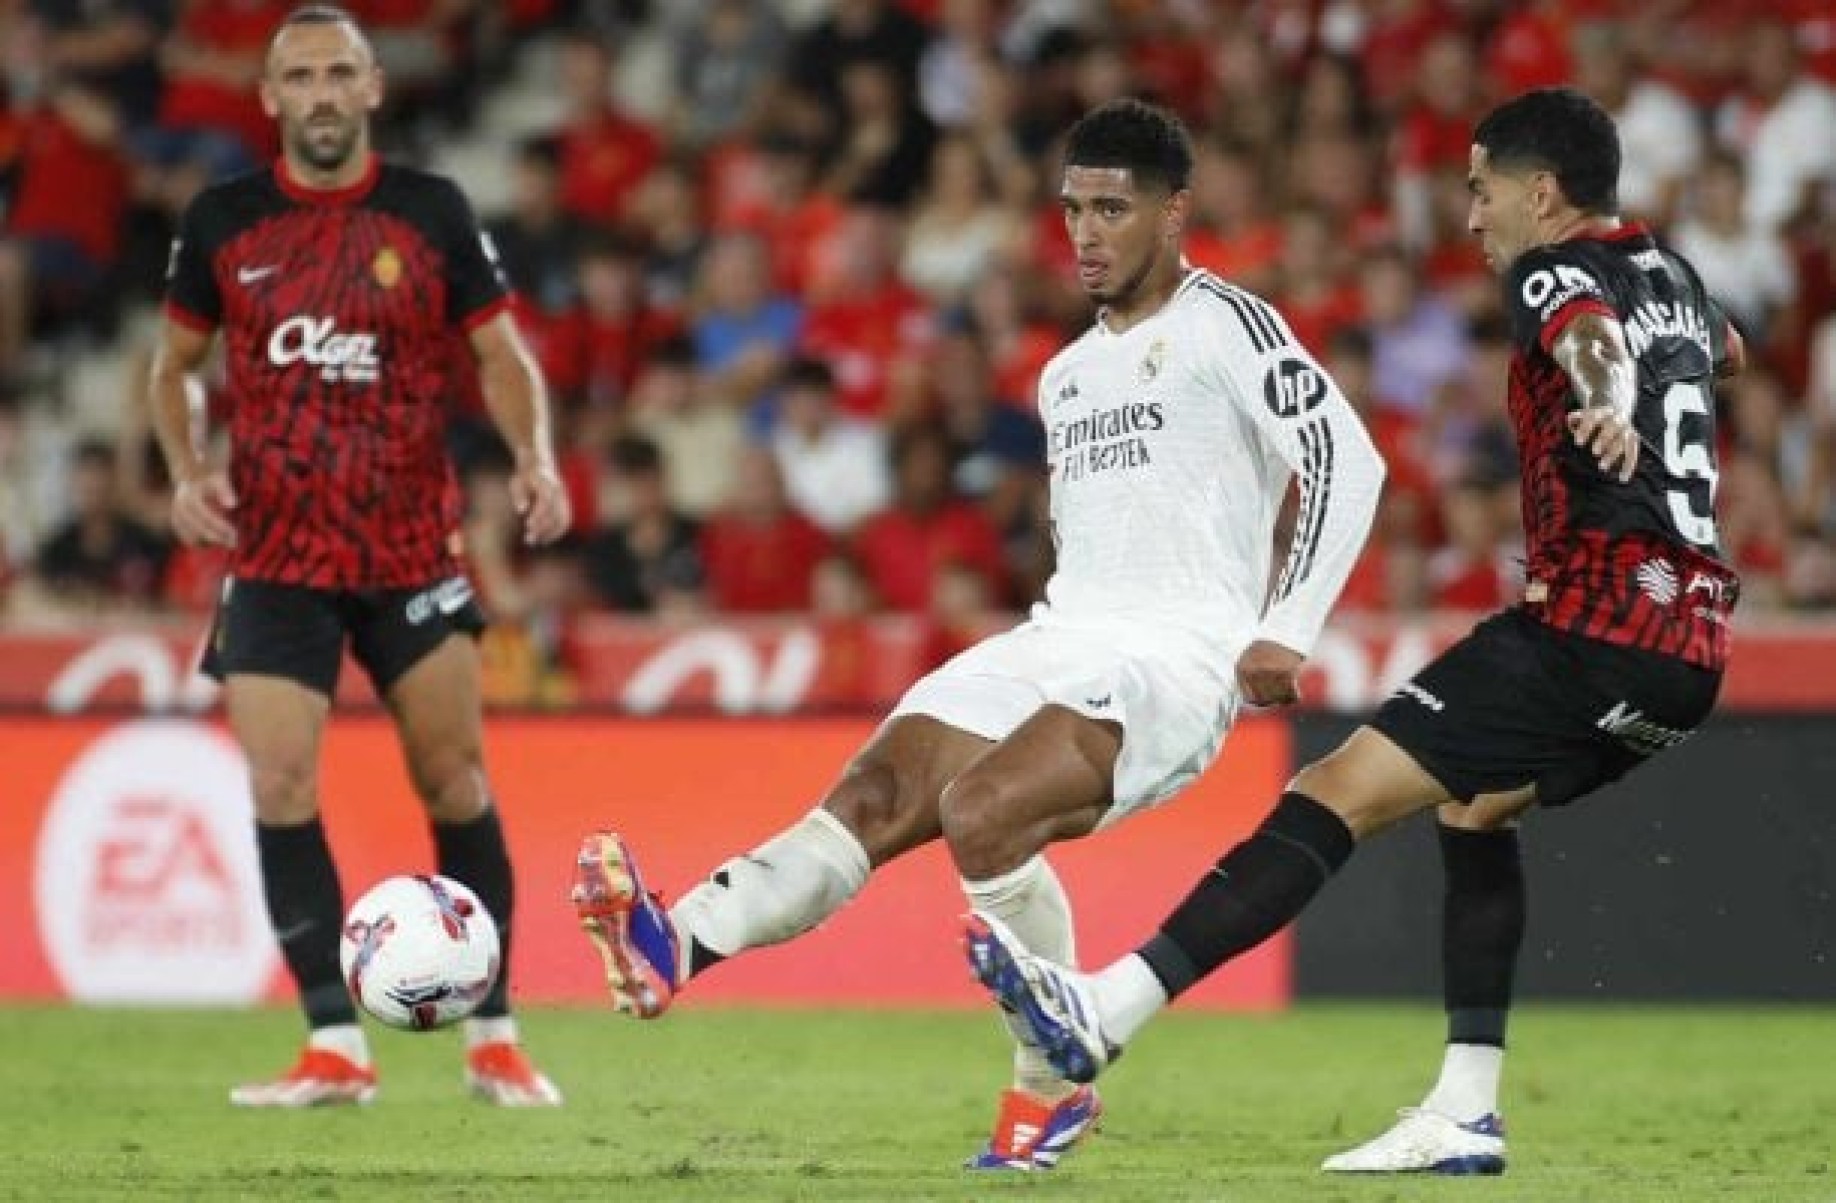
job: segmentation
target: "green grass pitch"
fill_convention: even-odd
[[[1439,1015],[1425,1006],[1307,1006],[1273,1019],[1175,1013],[1148,1030],[1105,1080],[1106,1127],[1051,1175],[973,1176],[956,1167],[983,1137],[1004,1075],[1005,1040],[994,1017],[969,1013],[683,1010],[651,1025],[586,1010],[532,1012],[523,1019],[529,1044],[570,1097],[560,1112],[496,1112],[461,1095],[457,1036],[374,1033],[383,1091],[373,1107],[302,1113],[237,1113],[224,1100],[230,1083],[276,1069],[292,1054],[299,1023],[291,1013],[0,1008],[0,1200],[504,1200],[623,1201],[1034,1200],[1384,1203],[1413,1200],[1836,1203],[1836,1012],[1829,1009],[1526,1007],[1517,1018],[1505,1089],[1513,1162],[1503,1180],[1333,1179],[1316,1172],[1321,1156],[1379,1129],[1394,1107],[1415,1100],[1438,1062]]]

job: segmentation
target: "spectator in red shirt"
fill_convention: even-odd
[[[1208,139],[1198,145],[1192,183],[1195,225],[1188,228],[1185,246],[1187,257],[1194,264],[1253,291],[1267,291],[1275,276],[1282,245],[1281,225],[1266,212],[1264,188],[1258,164],[1251,149],[1240,143]]]
[[[893,505],[867,520],[856,534],[855,548],[884,607],[916,613],[930,606],[934,581],[941,566],[952,563],[962,564],[982,577],[991,599],[1004,604],[1008,595],[1000,536],[984,514],[975,506],[952,494],[949,443],[936,429],[921,426],[907,432],[893,443],[894,495]]]
[[[993,369],[993,390],[996,398],[1037,419],[1037,377],[1062,344],[1061,333],[1049,323],[1035,318],[1026,308],[1013,265],[1002,264],[986,273],[975,285],[967,302],[967,319],[976,329]]]
[[[588,224],[605,225],[620,220],[635,190],[661,156],[662,146],[657,134],[645,124],[619,111],[612,102],[612,56],[610,48],[588,30],[570,32],[561,46],[557,68],[558,84],[565,106],[565,119],[557,132],[560,149],[562,207]]]
[[[1287,124],[1287,135],[1292,141],[1327,134],[1365,138],[1373,133],[1375,119],[1359,65],[1355,59],[1339,53],[1317,53],[1307,62],[1296,87]]]
[[[1574,77],[1568,42],[1571,31],[1558,2],[1540,0],[1536,3],[1512,5],[1493,29],[1485,45],[1485,72],[1503,98],[1539,88],[1564,85]]]
[[[901,281],[893,269],[898,255],[899,223],[895,211],[855,205],[827,248],[822,271],[811,292],[812,306],[803,325],[799,346],[805,353],[828,361],[836,376],[843,410],[859,417],[879,418],[887,414],[891,379],[900,358],[917,355],[927,343],[933,330],[931,313],[919,295]]]
[[[645,300],[644,249],[626,238],[604,231],[588,236],[578,258],[578,303],[570,313],[551,323],[542,359],[551,386],[559,396],[596,411],[622,407],[643,364],[658,347],[682,333],[682,323],[676,315],[655,310]]]
[[[945,561],[937,566],[932,579],[930,605],[924,617],[922,631],[921,668],[927,672],[942,665],[1008,623],[1002,621],[1000,612],[992,603],[986,578],[974,567],[955,561]]]
[[[1382,110],[1391,114],[1401,107],[1417,76],[1423,52],[1434,36],[1456,26],[1457,19],[1440,0],[1388,0],[1375,6],[1358,54],[1373,102]]]
[[[1379,161],[1371,142],[1348,134],[1318,134],[1294,144],[1286,155],[1287,197],[1290,203],[1313,205],[1322,210],[1333,228],[1336,241],[1356,251],[1395,240],[1395,220],[1379,185]]]
[[[1430,604],[1437,610],[1493,612],[1519,595],[1523,587],[1519,544],[1511,536],[1515,527],[1516,485],[1515,476],[1500,480],[1494,472],[1483,472],[1460,481],[1442,497],[1441,516],[1449,541],[1429,558]]]
[[[701,551],[710,599],[717,610],[729,613],[767,613],[808,610],[812,603],[812,584],[816,566],[833,550],[829,537],[789,505],[775,458],[768,448],[749,447],[738,458],[731,502],[706,522],[701,531]]]
[[[1412,249],[1427,245],[1431,225],[1430,178],[1437,169],[1450,168],[1466,173],[1474,125],[1483,114],[1484,103],[1474,49],[1465,34],[1451,29],[1433,37],[1422,53],[1412,101],[1397,130],[1390,156],[1394,174],[1391,202],[1400,237]]]
[[[1363,316],[1360,292],[1349,276],[1350,256],[1324,211],[1312,206],[1295,206],[1287,210],[1277,289],[1281,310],[1298,341],[1316,355],[1322,352],[1335,330],[1360,323]]]
[[[266,159],[278,152],[274,123],[263,110],[257,90],[271,34],[293,6],[283,0],[185,0],[175,30],[163,48],[162,61],[167,78],[158,123],[165,130],[191,137],[191,145],[169,144],[192,160],[206,159],[216,176],[240,169],[235,151],[240,150],[245,165]],[[233,140],[233,146],[221,144],[223,139]]]
[[[776,131],[764,134],[755,146],[717,157],[711,169],[713,180],[712,219],[720,231],[741,230],[757,235],[770,250],[773,282],[778,289],[796,296],[806,292],[816,274],[816,251],[826,244],[843,219],[846,207],[835,195],[818,187],[820,150],[813,142],[786,132]]]
[[[52,81],[47,94],[23,119],[17,185],[0,230],[0,377],[16,371],[36,318],[72,316],[90,302],[116,260],[127,199],[127,171],[119,154],[120,116],[100,95],[64,81]]]

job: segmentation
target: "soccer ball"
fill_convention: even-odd
[[[366,1012],[390,1027],[419,1031],[445,1027],[470,1015],[490,991],[499,970],[500,940],[494,920],[473,892],[463,884],[438,874],[388,877],[359,898],[347,913],[342,930],[340,957],[343,976],[351,995]]]

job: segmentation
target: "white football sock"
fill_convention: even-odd
[[[1446,1048],[1440,1076],[1422,1106],[1464,1124],[1496,1112],[1504,1052],[1503,1048],[1491,1045],[1450,1043]]]
[[[1075,934],[1069,903],[1059,879],[1043,856],[1036,855],[1017,869],[994,879],[962,882],[962,887],[973,908],[995,916],[1014,932],[1029,951],[1063,966],[1075,967]],[[1052,1069],[1041,1051],[1024,1039],[1024,1027],[1004,1011],[1001,1016],[1016,1039],[1014,1062],[1014,1087],[1054,1102],[1076,1089]]]
[[[1117,1047],[1126,1044],[1153,1016],[1167,1005],[1168,996],[1164,987],[1145,960],[1135,954],[1129,954],[1085,979],[1094,994],[1098,1016],[1105,1037]]]
[[[690,938],[721,956],[731,956],[746,949],[786,941],[816,926],[850,900],[864,885],[871,870],[870,858],[854,834],[835,816],[820,808],[752,851],[724,863],[708,879],[685,894],[669,912],[681,940],[685,961]]]
[[[368,1067],[372,1061],[364,1032],[359,1025],[352,1023],[329,1025],[312,1029],[308,1040],[309,1047],[333,1052],[362,1067]]]
[[[487,1018],[472,1017],[464,1021],[464,1035],[468,1049],[491,1043],[516,1043],[520,1039],[515,1017],[506,1015]]]

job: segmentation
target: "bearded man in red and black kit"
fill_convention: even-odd
[[[272,37],[260,90],[264,110],[279,123],[283,152],[277,164],[204,191],[185,214],[170,262],[164,329],[152,373],[153,420],[175,484],[173,527],[186,542],[231,547],[231,565],[203,668],[223,682],[227,719],[250,765],[258,847],[269,914],[312,1030],[304,1054],[281,1077],[232,1090],[237,1105],[287,1107],[370,1100],[377,1080],[337,959],[343,894],[319,817],[316,760],[346,641],[395,721],[411,777],[431,823],[439,871],[473,887],[506,934],[505,971],[467,1026],[466,1080],[476,1094],[499,1105],[555,1105],[561,1096],[525,1055],[508,1008],[508,945],[514,888],[504,835],[483,774],[477,634],[484,620],[456,558],[460,496],[443,444],[454,338],[470,343],[488,409],[516,459],[512,487],[529,542],[549,542],[566,531],[570,513],[554,467],[544,386],[508,314],[508,286],[462,195],[448,179],[378,162],[370,148],[369,120],[382,98],[382,79],[364,32],[343,9],[315,4],[292,11]],[[186,377],[201,368],[218,328],[225,334],[230,464],[214,467],[194,440]]]
[[[1379,1137],[1324,1161],[1327,1172],[1497,1174],[1506,1167],[1497,1096],[1516,960],[1524,934],[1525,890],[1514,825],[1526,810],[1574,802],[1685,739],[1709,716],[1722,681],[1739,581],[1718,552],[1713,497],[1717,478],[1712,381],[1742,366],[1742,342],[1689,263],[1616,214],[1620,148],[1612,117],[1577,91],[1548,88],[1503,103],[1476,127],[1469,168],[1469,226],[1499,276],[1515,343],[1507,399],[1522,459],[1528,583],[1522,602],[1485,621],[1401,688],[1335,752],[1301,769],[1256,833],[1222,857],[1144,945],[1095,973],[1077,973],[1031,956],[998,921],[979,913],[968,918],[964,946],[973,970],[1068,1080],[1091,1081],[1151,1017],[1199,980],[1287,925],[1367,837],[1421,810],[1436,809],[1447,880],[1442,936],[1449,1037],[1441,1076],[1426,1098]]]

